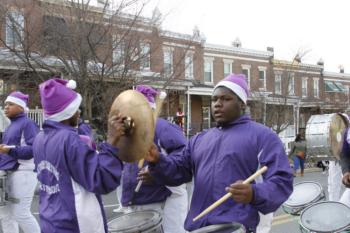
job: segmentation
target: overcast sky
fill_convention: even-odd
[[[229,45],[238,37],[242,43],[241,47],[260,50],[266,50],[267,45],[275,48],[275,58],[292,60],[298,50],[311,51],[304,57],[303,62],[314,64],[322,57],[327,71],[338,72],[339,65],[344,65],[346,73],[350,73],[350,0],[345,0],[152,0],[146,7],[145,15],[150,16],[150,11],[157,5],[165,18],[162,27],[169,30],[191,34],[194,26],[198,26],[201,32],[205,34],[207,43]]]

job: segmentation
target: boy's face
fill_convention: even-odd
[[[14,103],[10,102],[6,102],[5,105],[4,112],[6,116],[6,117],[11,118],[12,118],[16,116],[20,113],[24,111],[22,107]]]
[[[228,123],[240,117],[242,111],[245,107],[244,103],[239,99],[239,97],[226,87],[220,87],[216,88],[211,98],[211,105],[213,117],[216,122],[220,125],[223,125]]]

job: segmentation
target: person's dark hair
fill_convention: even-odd
[[[301,134],[297,134],[295,140],[295,142],[301,141],[302,139]]]

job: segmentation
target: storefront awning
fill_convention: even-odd
[[[338,88],[336,84],[334,82],[330,81],[325,81],[325,92],[342,92],[342,90]]]

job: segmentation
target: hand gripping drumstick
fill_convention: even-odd
[[[196,217],[192,220],[194,221],[198,221],[197,220],[210,212],[221,204],[232,196],[233,195],[229,192],[223,196],[218,200],[215,202]],[[247,184],[251,182],[256,178],[263,173],[268,169],[267,166],[264,166],[258,170],[252,175],[250,177],[243,181],[243,184]]]

